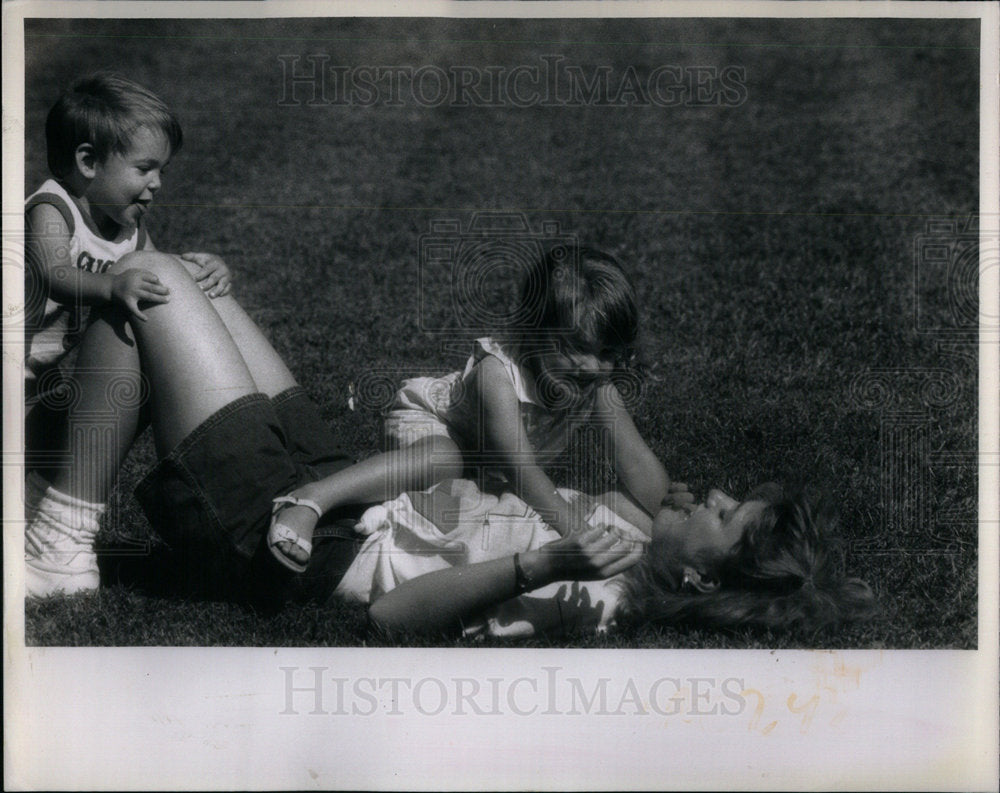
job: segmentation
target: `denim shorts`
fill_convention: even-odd
[[[314,541],[315,549],[307,573],[296,577],[275,561],[265,543],[273,499],[352,464],[353,460],[338,449],[333,435],[304,391],[296,386],[271,399],[261,393],[244,396],[223,407],[197,427],[138,484],[135,494],[152,526],[172,548],[181,566],[185,589],[203,596],[242,599],[324,598],[333,591],[361,544],[350,529],[354,521],[318,527]]]

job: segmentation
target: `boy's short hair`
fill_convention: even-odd
[[[47,159],[50,172],[57,177],[64,177],[72,172],[76,150],[83,142],[93,145],[98,160],[103,161],[112,153],[126,153],[137,128],[147,127],[161,130],[168,140],[173,155],[182,145],[181,127],[176,117],[163,101],[149,90],[126,78],[111,72],[98,72],[76,80],[51,109],[46,120]]]

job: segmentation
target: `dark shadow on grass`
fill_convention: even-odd
[[[276,561],[262,536],[253,557],[247,558],[221,536],[211,537],[202,534],[180,535],[167,542],[155,536],[143,541],[127,538],[99,542],[97,549],[102,588],[119,586],[153,597],[234,603],[251,609],[263,615],[273,615],[283,610],[287,604],[325,604],[331,601],[335,588],[354,559],[362,540],[352,530],[358,516],[356,507],[317,528],[309,569],[301,574],[292,572]]]
[[[183,544],[171,545],[161,542],[149,542],[143,547],[121,541],[102,544],[97,549],[102,588],[119,586],[151,597],[230,602],[249,606],[253,603],[248,586],[249,564],[232,553],[226,553],[220,548],[207,545],[198,548]]]

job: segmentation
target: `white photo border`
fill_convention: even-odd
[[[998,789],[998,504],[1000,465],[997,338],[984,335],[979,351],[979,637],[976,651],[617,651],[612,659],[605,651],[359,649],[54,648],[24,647],[23,538],[16,523],[23,480],[18,465],[4,465],[4,650],[5,784],[8,789],[384,788],[389,789],[721,789]],[[981,19],[980,219],[982,239],[995,246],[1000,228],[998,149],[998,5],[984,2],[536,3],[314,3],[302,2],[17,2],[3,4],[4,224],[19,217],[24,198],[24,18],[28,17],[525,16],[965,17]],[[4,462],[17,457],[22,430],[10,405],[24,404],[19,360],[4,361]],[[722,718],[726,692],[709,692],[703,708],[719,707],[719,715],[697,713],[699,680],[733,680],[756,693],[738,718]],[[605,713],[579,712],[577,694],[600,692],[601,679],[627,662],[634,695],[618,680]],[[981,315],[998,317],[998,268],[981,271]],[[632,696],[663,705],[645,716],[618,715],[615,707]],[[688,691],[687,708],[676,712],[657,697],[665,691]],[[24,284],[4,279],[4,305],[19,304]],[[377,680],[410,679],[388,699]],[[480,683],[475,703],[491,712],[476,718],[468,681]],[[379,669],[371,690],[352,691],[358,681],[372,678],[375,655]],[[322,669],[322,699],[317,708],[312,668]],[[346,696],[334,681],[351,680]],[[494,694],[490,679],[505,681]]]

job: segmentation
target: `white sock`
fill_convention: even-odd
[[[26,595],[34,597],[41,597],[58,592],[68,593],[96,589],[99,585],[99,574],[94,546],[99,520],[105,509],[105,504],[96,504],[73,497],[54,489],[37,472],[31,472],[26,479],[26,520],[25,529]]]

